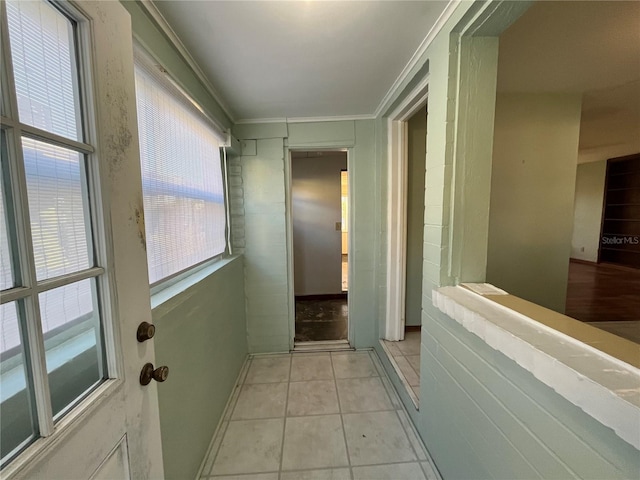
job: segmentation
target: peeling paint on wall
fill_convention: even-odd
[[[108,155],[110,170],[112,174],[118,171],[126,157],[127,149],[131,146],[133,139],[132,133],[128,127],[129,123],[129,112],[127,108],[129,101],[128,93],[121,86],[112,83],[112,79],[120,79],[124,73],[124,69],[121,61],[119,62],[108,62],[106,66],[107,84],[106,102],[112,113],[110,124],[115,126],[106,136],[106,147]]]
[[[142,246],[145,251],[147,250],[146,241],[146,234],[144,216],[144,210],[142,206],[142,199],[139,199],[138,205],[133,207],[133,216],[129,217],[130,221],[135,220],[138,230],[137,235]]]

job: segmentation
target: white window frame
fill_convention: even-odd
[[[0,1],[0,15],[2,42],[2,110],[0,121],[6,142],[13,205],[7,204],[7,211],[11,209],[15,217],[15,231],[9,231],[12,256],[18,260],[14,270],[20,272],[20,286],[1,291],[0,300],[2,304],[22,300],[26,316],[27,339],[22,338],[22,347],[31,366],[31,371],[27,371],[27,388],[33,388],[37,428],[36,438],[21,446],[4,461],[3,473],[19,468],[50,448],[74,426],[81,424],[83,418],[92,413],[110,394],[121,386],[123,368],[121,351],[118,346],[120,335],[112,293],[115,289],[112,271],[108,267],[108,258],[113,249],[111,239],[107,233],[111,231],[108,211],[105,207],[97,145],[98,129],[96,113],[92,35],[90,21],[78,4],[66,2],[48,2],[74,23],[75,67],[77,71],[78,109],[83,141],[77,141],[19,122],[18,109],[5,1]],[[84,198],[90,210],[91,248],[95,265],[83,270],[37,282],[31,232],[22,142],[23,136],[73,150],[83,156],[88,192]],[[103,361],[103,379],[91,389],[68,405],[53,419],[43,333],[40,321],[38,294],[86,279],[95,279],[99,312],[102,328],[102,344],[97,345]]]

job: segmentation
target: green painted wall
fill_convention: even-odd
[[[256,353],[288,351],[292,346],[294,328],[293,287],[292,269],[289,263],[290,239],[288,222],[288,205],[289,172],[285,155],[292,149],[334,148],[348,150],[348,167],[351,173],[350,195],[352,220],[350,261],[352,266],[352,285],[349,292],[350,338],[357,348],[371,347],[377,340],[376,263],[378,259],[378,236],[375,229],[379,203],[374,186],[378,180],[378,170],[376,166],[376,130],[375,121],[356,121],[315,122],[295,124],[263,124],[241,125],[234,127],[234,134],[241,140],[256,140],[256,154],[242,156],[232,162],[238,173],[233,180],[235,191],[243,198],[237,198],[232,211],[233,243],[246,258],[245,273],[249,350]]]
[[[170,74],[173,79],[204,109],[215,119],[227,128],[231,127],[232,121],[217,101],[199,79],[172,44],[148,15],[139,2],[130,0],[121,0],[122,5],[127,9],[131,17],[133,36]]]
[[[491,69],[495,69],[497,42],[495,37],[470,37],[458,43],[459,33],[478,30],[496,36],[527,8],[526,2],[462,2],[432,44],[389,103],[396,106],[406,95],[407,86],[414,85],[427,74],[423,68],[428,64],[429,86],[429,105],[426,176],[420,410],[415,408],[381,348],[375,345],[400,396],[444,479],[587,478],[636,478],[640,470],[640,453],[601,424],[536,379],[531,374],[433,307],[431,297],[432,288],[470,279],[483,279],[482,262],[471,259],[475,241],[486,249],[488,225],[475,234],[468,220],[475,210],[488,223],[489,188],[471,188],[490,179],[493,132],[486,111],[495,99],[495,80],[491,81]],[[381,193],[386,182],[386,121],[383,114],[379,120],[379,168]],[[383,249],[380,253],[379,292],[384,295],[386,268]],[[461,223],[462,236],[451,233],[452,219]],[[546,195],[546,187],[541,187],[538,197]],[[381,309],[378,324],[384,324]],[[464,42],[476,43],[465,49]],[[480,76],[473,72],[485,69]]]
[[[208,274],[194,285],[179,293],[171,295],[169,299],[153,308],[153,321],[157,328],[154,340],[157,365],[167,365],[171,369],[167,382],[158,385],[160,416],[165,474],[167,479],[181,480],[195,478],[227,402],[247,353],[243,271],[243,257],[235,257],[213,273]]]
[[[598,252],[600,240],[602,213],[607,160],[588,163],[577,165],[574,207],[573,230],[571,250],[571,257],[573,258],[596,262],[598,258]]]
[[[497,97],[491,189],[487,281],[515,295],[559,312],[564,313],[574,214],[574,197],[581,110],[581,94],[508,93]]]
[[[225,259],[225,265],[209,275],[197,274],[201,277],[196,284],[181,292],[171,288],[153,297],[152,301],[159,304],[153,308],[153,319],[158,331],[154,340],[157,364],[170,366],[170,378],[158,388],[165,474],[167,479],[195,478],[247,353],[246,324],[244,291],[243,258]],[[133,36],[153,57],[169,71],[173,79],[216,120],[228,129],[233,123],[221,106],[137,1],[122,1],[131,16]]]
[[[243,189],[242,206],[234,206],[232,223],[238,226],[242,220],[244,227],[242,246],[238,251],[245,256],[245,275],[247,328],[249,351],[255,353],[289,351],[292,336],[290,331],[288,287],[289,283],[287,248],[284,154],[283,138],[257,139],[256,155],[239,157],[234,163],[241,167],[241,174],[238,180]],[[238,244],[238,239],[234,237],[234,243]]]
[[[528,7],[527,2],[463,1],[397,90],[385,111],[390,111],[427,73],[430,78],[423,259],[421,387],[422,408],[416,411],[377,343],[383,319],[386,278],[386,208],[387,154],[385,113],[371,121],[243,125],[233,127],[239,139],[256,139],[256,154],[232,159],[230,174],[235,252],[245,254],[245,264],[237,260],[178,297],[173,308],[153,311],[158,326],[157,361],[172,366],[171,379],[159,389],[167,478],[193,478],[245,355],[245,304],[251,352],[288,351],[292,334],[292,283],[289,277],[286,185],[288,180],[285,157],[288,148],[339,147],[349,149],[353,219],[351,317],[356,347],[376,347],[410,414],[444,478],[635,478],[640,470],[639,452],[480,340],[431,305],[431,292],[434,287],[484,275],[481,248],[487,237],[462,222],[462,233],[451,240],[451,220],[481,212],[489,196],[484,190],[488,174],[483,167],[491,161],[492,123],[487,121],[487,105],[491,104],[490,74],[496,59],[483,57],[497,47],[496,37],[479,38],[472,48],[463,48],[466,58],[461,62],[458,35],[475,29],[485,35],[496,35]],[[193,399],[183,394],[197,385],[190,366],[207,361],[214,378],[199,386]],[[210,421],[197,423],[196,414],[188,413],[181,421],[185,400],[193,403],[188,412],[211,414]],[[207,341],[195,350],[189,332],[194,330]],[[127,5],[140,31],[147,21]],[[146,31],[148,46],[167,41]],[[481,77],[473,76],[477,66],[486,66]],[[213,304],[227,314],[213,314]]]
[[[422,287],[422,279],[424,227],[425,181],[427,124],[426,108],[422,107],[408,122],[407,203],[407,228],[405,318],[406,325],[417,326],[421,324]]]
[[[637,478],[640,468],[640,452],[622,440],[613,432],[535,378],[529,373],[442,313],[432,308],[425,312],[423,325],[430,335],[423,335],[421,382],[421,397],[420,426],[427,444],[445,479],[477,478],[512,479],[562,479],[571,478],[600,479]]]

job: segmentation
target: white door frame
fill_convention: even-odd
[[[387,224],[388,228],[387,251],[386,319],[383,339],[393,341],[404,340],[405,318],[406,271],[407,200],[408,152],[408,133],[407,122],[419,109],[425,106],[428,95],[428,74],[387,117],[388,166]]]
[[[295,296],[294,273],[293,226],[292,195],[292,153],[298,151],[345,152],[347,157],[347,171],[351,173],[352,148],[337,145],[316,147],[312,146],[299,146],[285,147],[284,158],[285,166],[285,191],[286,213],[287,245],[288,277],[288,282],[290,341],[290,350],[294,350],[295,338]],[[352,185],[352,175],[348,176],[348,190],[349,194],[348,201],[349,216],[348,257],[348,283],[350,291],[352,284],[352,233],[353,216],[350,214],[353,210]],[[354,333],[354,323],[349,315],[347,319],[347,342],[353,345]],[[345,341],[337,341],[341,343]]]

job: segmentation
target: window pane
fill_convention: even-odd
[[[75,66],[74,28],[70,20],[47,2],[39,1],[21,1],[9,0],[7,4],[8,24],[18,104],[19,117],[21,122],[76,140],[80,140],[77,94],[77,74]]]
[[[39,295],[42,324],[45,339],[46,361],[54,416],[61,412],[86,392],[98,384],[104,377],[102,357],[102,346],[100,320],[94,279],[88,279],[45,292]]]
[[[225,248],[225,212],[218,138],[200,113],[186,107],[183,99],[176,98],[179,94],[154,74],[137,65],[136,72],[136,88],[144,200],[146,235],[150,282],[153,283],[224,252]]]
[[[11,302],[0,306],[0,414],[1,435],[0,440],[0,450],[3,463],[28,443],[35,438],[35,419],[33,415],[31,392],[28,386],[25,364],[25,352],[22,344],[16,302]]]
[[[13,262],[9,247],[8,234],[9,224],[8,226],[4,196],[4,187],[1,192],[2,198],[0,201],[0,222],[3,222],[0,226],[0,291],[14,287],[13,270],[12,266]]]
[[[0,290],[11,288],[15,285],[13,273],[13,259],[11,253],[9,241],[9,224],[6,207],[6,197],[8,193],[5,187],[5,164],[8,153],[6,147],[4,130],[0,134],[0,150],[2,157],[3,163],[0,167],[0,260]]]
[[[90,259],[90,235],[86,193],[83,192],[86,181],[83,171],[83,156],[76,152],[23,137],[23,147],[32,235],[37,276],[38,280],[50,278],[92,267]]]

